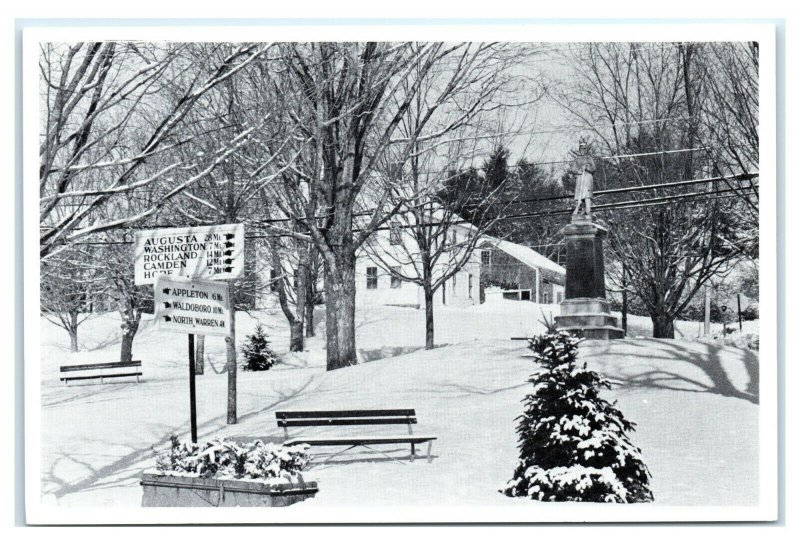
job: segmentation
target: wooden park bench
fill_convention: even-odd
[[[61,366],[60,371],[62,374],[60,379],[69,385],[70,381],[101,379],[101,384],[105,378],[113,378],[136,377],[137,384],[142,373],[140,360],[135,360],[127,363],[119,362]]]
[[[427,443],[427,460],[431,462],[431,448],[436,436],[427,436],[413,435],[412,425],[418,423],[414,409],[383,409],[377,410],[300,411],[275,412],[278,426],[284,429],[286,439],[283,445],[307,444],[311,446],[347,446],[347,448],[332,455],[326,461],[346,451],[356,447],[365,448],[395,461],[399,461],[377,450],[371,448],[371,445],[409,444],[411,449],[411,462],[416,458],[416,445]],[[289,440],[288,427],[345,426],[380,426],[382,425],[408,425],[408,435],[364,435],[333,437],[300,437]]]

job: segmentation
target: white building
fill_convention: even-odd
[[[562,267],[527,247],[486,236],[474,240],[476,227],[468,223],[458,223],[447,227],[445,248],[437,261],[432,274],[434,282],[459,265],[458,271],[434,292],[434,305],[469,306],[500,299],[517,299],[547,304],[560,302],[563,297],[565,271]],[[390,305],[425,308],[423,287],[412,280],[422,278],[420,252],[408,224],[397,218],[375,232],[357,251],[355,277],[357,306]],[[291,275],[293,268],[290,262],[281,274]],[[321,276],[319,289],[324,291]],[[273,277],[279,273],[271,271]]]
[[[393,305],[425,308],[424,293],[422,286],[409,280],[422,278],[420,251],[409,229],[399,221],[392,221],[386,228],[375,232],[359,251],[356,262],[356,305]],[[468,250],[474,247],[473,234],[475,227],[469,224],[458,224],[448,227],[446,245],[433,270],[432,279],[436,281],[463,261],[461,268],[434,293],[434,303],[452,306],[466,306],[480,304],[480,257],[478,252],[473,252],[467,257]]]

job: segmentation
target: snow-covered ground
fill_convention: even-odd
[[[557,306],[540,308],[532,303],[504,301],[495,305],[436,309],[436,350],[424,351],[424,311],[409,308],[377,307],[357,311],[357,341],[361,365],[332,372],[324,371],[324,323],[303,353],[287,355],[288,329],[279,308],[236,315],[240,341],[259,321],[267,327],[276,349],[285,356],[285,364],[263,373],[239,372],[239,425],[227,425],[223,340],[209,337],[205,345],[209,359],[205,375],[197,377],[199,440],[220,436],[246,440],[282,441],[274,416],[275,410],[416,408],[420,423],[414,432],[436,435],[433,462],[396,463],[370,451],[354,451],[308,471],[321,485],[317,498],[291,507],[300,510],[312,505],[495,505],[528,500],[508,498],[496,492],[512,475],[517,456],[515,426],[532,364],[524,342],[509,339],[542,331],[541,316],[557,313]],[[758,352],[691,339],[699,330],[697,323],[677,323],[678,339],[671,341],[648,339],[650,319],[630,317],[631,337],[621,342],[582,342],[580,357],[619,384],[605,395],[617,399],[625,415],[639,424],[634,437],[653,475],[652,486],[657,503],[668,505],[752,505],[758,503]],[[45,503],[67,506],[138,506],[142,498],[137,476],[152,465],[152,449],[163,447],[172,433],[188,436],[188,373],[185,335],[157,331],[145,323],[134,344],[134,357],[143,360],[143,383],[63,385],[59,380],[58,365],[110,361],[118,358],[117,321],[113,313],[89,320],[80,329],[82,352],[70,354],[66,333],[42,319],[42,485]],[[384,450],[392,456],[407,456],[405,448]],[[314,432],[341,434],[341,429],[318,428]]]

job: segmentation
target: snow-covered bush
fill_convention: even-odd
[[[528,378],[534,390],[524,398],[524,414],[520,417],[517,429],[519,436],[520,460],[513,477],[501,491],[511,497],[526,497],[542,501],[616,502],[620,503],[653,501],[649,485],[650,475],[638,448],[633,445],[628,434],[634,430],[634,424],[626,419],[619,409],[598,395],[600,388],[610,388],[610,383],[599,374],[575,363],[578,351],[576,338],[563,331],[534,337],[529,344],[541,368]]]
[[[241,444],[228,440],[216,439],[201,445],[182,442],[172,435],[170,448],[156,453],[156,469],[161,472],[184,474],[197,477],[246,479],[268,481],[296,481],[302,479],[302,471],[308,461],[308,445],[281,446],[257,441],[251,443]]]
[[[242,369],[254,371],[263,371],[268,370],[278,363],[280,363],[280,359],[272,349],[269,342],[268,337],[261,324],[258,324],[253,334],[246,337],[246,341],[243,346],[242,350],[245,361]]]

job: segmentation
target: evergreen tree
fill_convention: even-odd
[[[256,328],[253,334],[246,337],[246,341],[242,348],[242,352],[245,359],[245,363],[242,369],[254,371],[263,371],[268,370],[280,361],[279,357],[272,349],[269,342],[268,337],[261,324],[257,324]]]
[[[510,153],[508,149],[503,146],[496,146],[487,159],[485,159],[482,167],[484,179],[486,183],[486,188],[489,193],[506,193],[513,188],[514,183],[513,174],[509,167],[509,161]]]
[[[610,388],[610,382],[597,373],[576,364],[577,339],[564,331],[537,336],[529,343],[535,359],[543,367],[531,375],[529,381],[535,389],[524,399],[524,412],[518,425],[520,460],[512,479],[501,492],[513,497],[526,497],[542,501],[573,501],[627,503],[652,501],[653,497],[649,487],[650,474],[641,457],[641,451],[633,445],[628,435],[634,430],[634,424],[626,419],[617,406],[600,397],[600,387]]]

